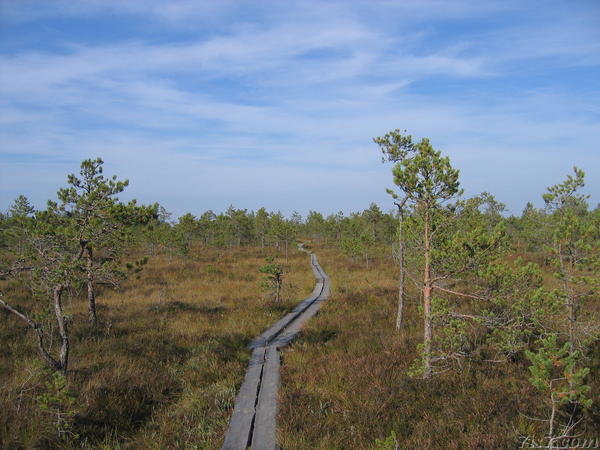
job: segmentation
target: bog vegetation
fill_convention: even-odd
[[[333,284],[332,297],[284,356],[280,419],[280,440],[284,448],[497,448],[543,441],[545,446],[557,447],[571,438],[597,439],[600,426],[599,367],[600,208],[591,209],[582,190],[586,176],[579,167],[542,193],[545,207],[538,209],[529,202],[520,216],[507,216],[504,205],[488,193],[464,199],[458,170],[426,138],[418,141],[398,129],[374,140],[391,170],[389,212],[373,204],[360,213],[324,215],[316,211],[284,217],[280,212],[229,208],[223,213],[186,214],[176,220],[159,204],[122,203],[117,196],[128,187],[128,181],[104,176],[102,159],[86,160],[42,210],[36,210],[20,195],[7,213],[0,215],[0,443],[6,448],[219,448],[249,356],[247,343],[311,292],[314,281],[306,256],[295,249],[300,240],[317,253]]]

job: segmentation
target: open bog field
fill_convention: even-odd
[[[193,248],[187,256],[153,256],[138,278],[129,279],[119,291],[101,290],[98,300],[99,317],[104,323],[95,330],[88,325],[84,296],[65,300],[71,332],[71,354],[66,388],[49,384],[53,378],[50,372],[43,368],[35,351],[35,338],[11,315],[4,315],[0,324],[0,448],[218,448],[221,444],[234,398],[242,380],[250,353],[246,345],[268,326],[311,292],[315,283],[307,255],[292,248],[283,285],[283,301],[276,305],[261,287],[264,274],[258,272],[268,255],[277,255],[273,248],[236,247],[229,249]],[[36,305],[25,288],[11,281],[2,281],[4,296],[17,298],[24,307],[35,309]],[[57,431],[57,410],[64,424],[61,433]],[[283,255],[279,254],[279,263],[285,262]]]

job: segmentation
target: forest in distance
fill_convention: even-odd
[[[395,130],[373,140],[383,162],[390,166],[389,208],[386,212],[374,203],[362,211],[349,214],[294,213],[287,217],[276,211],[229,208],[223,212],[186,213],[175,220],[162,205],[119,201],[130,181],[104,174],[102,158],[85,160],[44,209],[36,210],[22,194],[0,218],[0,445],[4,448],[219,448],[250,355],[247,344],[267,326],[289,311],[311,291],[314,281],[305,255],[297,250],[298,242],[315,253],[332,281],[332,293],[320,314],[303,329],[298,340],[284,352],[277,436],[283,448],[562,448],[600,444],[600,204],[592,208],[583,192],[586,172],[576,167],[541,194],[544,208],[528,203],[520,215],[507,215],[505,205],[488,192],[465,199],[458,169],[427,139],[416,140],[404,131]]]

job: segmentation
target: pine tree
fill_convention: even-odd
[[[68,176],[69,187],[59,190],[58,195],[61,204],[50,203],[50,207],[56,209],[58,213],[67,214],[69,219],[69,232],[78,245],[80,254],[86,262],[86,281],[89,315],[90,322],[94,325],[98,322],[96,307],[96,294],[95,283],[104,282],[115,284],[121,275],[118,269],[111,265],[109,260],[114,260],[123,247],[122,223],[117,220],[114,208],[117,203],[116,195],[122,192],[128,184],[128,180],[118,181],[116,175],[106,179],[103,174],[103,162],[101,158],[93,160],[89,159],[82,162],[79,177],[73,174]],[[99,263],[97,252],[104,251],[108,264]]]
[[[391,189],[385,190],[391,195],[398,210],[398,227],[397,231],[399,276],[398,277],[398,305],[396,319],[396,330],[398,331],[402,328],[404,306],[405,284],[405,243],[403,231],[405,212],[405,205],[409,198],[406,194],[402,199]],[[397,129],[381,137],[373,138],[374,142],[378,144],[382,154],[382,162],[390,162],[397,163],[406,158],[416,150],[416,146],[413,142],[411,135],[407,135]]]
[[[584,300],[590,297],[598,288],[598,276],[600,265],[600,244],[597,238],[598,230],[592,214],[588,213],[587,200],[588,196],[577,193],[584,185],[584,171],[574,167],[574,176],[568,175],[566,180],[562,183],[549,187],[547,193],[543,195],[548,211],[552,214],[551,219],[552,241],[551,252],[557,271],[555,275],[562,285],[561,293],[564,298],[567,316],[568,341],[572,352],[578,347],[578,341],[586,338],[578,331],[578,313]]]
[[[414,154],[406,153],[400,156],[393,170],[394,182],[405,195],[408,202],[414,205],[415,212],[421,219],[423,239],[423,273],[422,284],[424,328],[423,351],[423,377],[428,378],[432,375],[431,358],[431,349],[433,325],[431,311],[432,293],[434,280],[432,276],[431,260],[432,252],[432,235],[435,217],[442,204],[456,196],[459,192],[459,171],[451,167],[448,157],[442,157],[441,152],[434,150],[428,139],[424,138],[418,143],[414,145]]]
[[[284,271],[282,266],[276,262],[273,257],[267,257],[266,260],[267,264],[259,268],[259,272],[263,273],[267,275],[267,280],[262,283],[263,287],[272,291],[276,303],[280,303],[281,293],[281,289],[283,281],[283,275]]]
[[[23,267],[30,273],[29,283],[34,297],[40,304],[39,311],[27,311],[15,305],[0,292],[0,306],[20,319],[35,333],[38,353],[50,368],[65,375],[68,369],[70,345],[68,322],[62,302],[64,294],[70,289],[78,287],[83,281],[82,276],[85,269],[79,247],[72,238],[69,220],[66,215],[57,213],[56,209],[51,206],[47,210],[37,212],[34,218],[27,222],[24,230],[25,246],[20,256],[20,261],[24,264],[16,269],[12,267],[3,271],[3,274],[17,275]],[[53,315],[59,339],[59,348],[57,354],[52,352],[51,332],[44,327],[45,319]]]
[[[261,248],[264,248],[265,244],[265,240],[268,233],[269,221],[269,214],[265,208],[261,207],[256,213],[254,219],[254,232],[256,237],[260,240]]]

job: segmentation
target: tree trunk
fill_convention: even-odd
[[[565,293],[565,305],[567,310],[568,330],[568,334],[569,348],[572,353],[575,349],[575,294],[571,286],[571,266],[567,267],[567,263],[565,261],[566,257],[562,254],[563,249],[561,244],[558,244],[557,248],[560,262],[560,268],[562,279],[563,289]]]
[[[286,238],[285,243],[285,251],[286,265],[288,262],[288,241]]]
[[[62,375],[66,375],[68,365],[69,349],[68,327],[63,315],[62,306],[62,300],[63,286],[56,286],[53,291],[54,303],[54,309],[58,327],[61,343],[59,354],[58,366],[56,368]]]
[[[569,343],[571,352],[575,351],[575,320],[576,322],[575,313],[575,303],[571,293],[570,292],[568,297],[569,323]]]
[[[26,323],[29,327],[33,329],[36,334],[37,340],[37,348],[38,352],[41,357],[51,369],[58,371],[61,369],[60,363],[51,356],[46,348],[44,340],[44,333],[40,325],[32,320],[23,313],[15,309],[3,300],[0,293],[0,305],[10,312],[18,317]]]
[[[93,326],[97,325],[98,321],[96,309],[95,290],[93,282],[93,251],[91,247],[86,247],[86,276],[88,307],[88,317],[89,321]]]
[[[549,440],[550,448],[553,448],[554,426],[555,419],[557,406],[552,393],[551,394],[551,398],[552,406],[551,415],[549,421]]]
[[[403,214],[402,207],[398,204],[399,216],[398,248],[399,256],[399,273],[398,296],[398,308],[396,320],[396,330],[400,331],[403,319],[404,287],[405,280],[404,265],[404,251],[403,228]]]
[[[281,279],[277,279],[276,282],[276,303],[279,303],[280,301],[280,295],[281,283]]]
[[[431,361],[432,322],[431,313],[431,299],[432,289],[431,276],[430,255],[431,251],[430,232],[430,212],[426,208],[425,215],[424,238],[425,242],[424,260],[423,300],[424,322],[424,333],[423,378],[430,378],[432,374]]]

